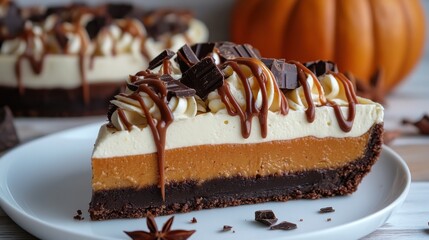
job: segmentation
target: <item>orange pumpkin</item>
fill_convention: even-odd
[[[423,9],[420,0],[257,0],[237,0],[232,13],[231,37],[233,41],[240,43],[250,43],[261,51],[263,56],[308,61],[320,59],[335,61],[342,72],[348,71],[358,78],[368,83],[371,77],[377,70],[382,70],[384,77],[383,81],[384,89],[387,93],[406,76],[421,57],[423,51],[425,34],[425,22]]]

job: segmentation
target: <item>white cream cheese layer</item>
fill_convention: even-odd
[[[353,126],[350,132],[345,132],[340,129],[332,107],[325,106],[316,108],[316,114],[314,122],[310,123],[306,119],[305,111],[301,110],[292,110],[286,115],[282,115],[277,112],[268,112],[268,133],[266,138],[261,138],[260,126],[258,118],[253,118],[251,133],[248,139],[244,139],[241,132],[241,127],[240,118],[231,116],[224,110],[214,113],[210,112],[198,115],[192,118],[179,119],[174,121],[167,130],[166,142],[165,149],[170,149],[209,144],[244,144],[264,142],[280,140],[289,140],[302,137],[311,136],[320,138],[329,137],[356,137],[366,133],[375,124],[383,122],[383,107],[379,104],[373,103],[371,104],[360,104],[356,105],[356,115]],[[134,128],[130,131],[122,131],[107,127],[107,124],[101,127],[95,146],[93,154],[93,158],[104,158],[153,153],[157,151],[153,138],[151,129],[149,127],[141,128]],[[347,116],[348,107],[342,107],[343,114]]]

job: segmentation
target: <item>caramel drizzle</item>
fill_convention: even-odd
[[[167,97],[167,89],[164,83],[160,80],[158,76],[149,73],[145,71],[140,71],[132,80],[136,85],[139,84],[138,89],[129,95],[121,94],[122,96],[138,101],[144,113],[153,135],[157,150],[159,178],[158,186],[161,190],[162,200],[165,201],[165,172],[164,168],[165,162],[165,152],[166,134],[168,126],[173,122],[174,118],[173,114],[168,106]],[[161,119],[157,120],[153,118],[145,104],[140,92],[146,93],[158,107],[161,113]],[[122,109],[118,109],[118,115],[120,119],[126,126],[130,132],[132,125],[127,119]],[[139,78],[139,76],[151,76],[149,77]]]
[[[309,85],[306,79],[305,73],[313,78],[313,81],[317,88],[319,95],[319,99],[322,104],[322,105],[326,105],[327,100],[325,98],[323,89],[318,79],[314,74],[313,72],[312,72],[302,64],[300,62],[292,60],[293,61],[289,61],[290,63],[295,64],[298,68],[298,78],[302,87],[303,87],[305,98],[308,106],[306,112],[307,121],[310,123],[314,122],[315,116],[315,107],[316,107],[313,101],[311,94],[311,90]]]
[[[237,74],[243,85],[245,91],[246,105],[244,112],[232,94],[228,84],[224,83],[222,86],[218,88],[218,92],[228,112],[232,116],[240,116],[241,128],[243,138],[248,138],[250,135],[252,124],[252,120],[254,116],[258,116],[261,129],[261,135],[264,139],[267,135],[267,128],[268,102],[266,86],[268,79],[267,73],[255,59],[251,58],[236,58],[233,60],[229,60],[224,63],[224,65],[229,65]],[[251,69],[253,76],[257,79],[262,96],[262,103],[260,108],[257,107],[255,98],[254,98],[250,84],[244,73],[238,64],[242,64],[247,66]],[[288,107],[284,97],[281,97],[281,111],[284,115],[288,112]]]
[[[356,105],[358,102],[356,95],[353,89],[354,89],[351,81],[344,76],[343,74],[335,73],[330,71],[328,73],[333,75],[336,79],[340,80],[340,81],[344,87],[347,100],[348,100],[348,116],[346,120],[342,113],[341,108],[338,104],[333,101],[328,100],[328,104],[326,105],[333,107],[339,125],[341,129],[345,132],[349,132],[352,128],[356,112]]]
[[[31,40],[35,38],[35,34],[33,33],[31,28],[29,29],[25,29],[21,38],[26,42],[26,48],[23,54],[19,55],[15,64],[15,75],[17,80],[18,90],[21,96],[25,94],[25,87],[22,81],[21,70],[21,63],[23,59],[27,59],[33,72],[38,75],[40,74],[43,68],[45,56],[45,52],[42,53],[39,60],[37,60],[35,54],[35,53],[31,50],[35,48],[34,44]],[[46,48],[46,40],[42,37],[41,39],[43,48]]]
[[[319,99],[322,106],[329,106],[333,107],[337,121],[341,129],[345,132],[349,132],[352,128],[356,112],[356,104],[358,103],[354,88],[351,81],[346,78],[343,74],[340,74],[329,71],[328,74],[332,74],[337,80],[339,80],[344,87],[346,96],[348,101],[348,115],[347,120],[343,115],[341,110],[341,106],[334,102],[325,98],[323,88],[320,83],[317,77],[310,70],[300,63],[296,61],[289,61],[298,67],[299,71],[298,78],[302,87],[304,91],[304,95],[308,106],[306,110],[306,114],[308,122],[313,122],[315,118],[315,105],[312,99],[310,86],[306,80],[306,77],[304,73],[311,76],[319,94]]]

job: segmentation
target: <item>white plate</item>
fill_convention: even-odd
[[[96,222],[90,221],[87,211],[91,195],[91,167],[90,158],[93,146],[100,124],[93,124],[44,137],[23,145],[9,152],[0,159],[0,205],[14,221],[29,232],[42,239],[128,239],[122,231],[147,230],[145,219],[115,220]],[[183,214],[176,214],[173,229],[194,229],[198,231],[190,239],[208,240],[213,239],[288,239],[292,238],[307,239],[354,239],[367,235],[385,223],[394,210],[402,204],[408,192],[411,179],[409,171],[404,161],[389,148],[384,147],[381,157],[374,166],[371,173],[365,177],[357,192],[349,196],[314,200],[297,200],[286,202],[277,202],[199,211]],[[286,220],[297,224],[298,228],[292,231],[272,230],[253,221],[255,210],[273,209],[280,221]],[[79,221],[72,219],[79,208],[84,212],[84,221]],[[319,208],[332,206],[336,212],[324,214],[318,213]],[[159,226],[163,224],[169,217],[156,217]],[[233,231],[221,232],[223,225],[233,226]],[[199,223],[193,224],[188,222],[195,216]]]

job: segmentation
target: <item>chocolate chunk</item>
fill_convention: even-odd
[[[161,10],[156,10],[148,12],[143,18],[143,22],[146,28],[148,35],[155,39],[157,39],[164,34],[172,34],[172,35],[185,32],[189,27],[189,22],[192,18],[191,12],[187,11],[179,10],[163,9]]]
[[[338,71],[337,65],[331,61],[326,61],[321,60],[317,61],[313,61],[304,63],[303,65],[313,72],[317,77],[321,76],[325,74],[330,71],[337,73]]]
[[[320,213],[325,213],[336,212],[334,211],[336,210],[331,207],[324,207],[326,208],[321,208],[319,212]]]
[[[429,115],[425,114],[420,120],[414,122],[406,119],[402,120],[402,124],[405,125],[414,125],[418,130],[420,134],[425,135],[429,135]]]
[[[172,96],[181,97],[187,97],[194,96],[196,92],[194,89],[188,87],[182,83],[178,80],[176,80],[169,75],[165,74],[160,77],[160,79],[166,83],[168,93],[167,96],[167,100],[171,99]]]
[[[159,54],[159,55],[149,62],[149,67],[147,68],[152,70],[161,65],[164,61],[164,60],[168,60],[172,58],[173,57],[175,53],[172,51],[167,49],[165,50]]]
[[[205,99],[210,92],[218,88],[223,85],[224,76],[221,70],[217,67],[212,58],[206,57],[192,67],[182,75],[180,82],[191,88],[195,89],[196,93],[201,99]]]
[[[19,141],[16,130],[13,123],[13,116],[11,111],[8,106],[4,106],[0,108],[0,151],[3,151],[11,148],[19,144]]]
[[[191,221],[191,223],[197,223],[197,220],[194,216]]]
[[[105,16],[95,16],[86,24],[85,29],[86,29],[91,40],[95,38],[103,27],[107,26],[111,21],[109,17]]]
[[[257,210],[259,211],[255,211],[255,221],[257,221],[265,225],[270,226],[276,223],[278,219],[276,217],[273,211],[271,210]]]
[[[107,11],[112,18],[116,19],[123,18],[132,12],[133,8],[134,7],[130,4],[124,3],[108,3],[107,6]]]
[[[182,73],[186,72],[187,70],[199,62],[199,59],[189,45],[186,44],[178,50],[177,55],[176,61],[178,62],[180,69]]]
[[[285,221],[282,222],[276,225],[270,227],[271,230],[292,230],[297,228],[297,225],[293,223]]]
[[[225,231],[230,231],[232,228],[232,226],[226,225],[224,225],[222,231],[227,232]]]
[[[11,2],[7,3],[8,6],[2,6],[6,8],[6,12],[4,16],[0,16],[0,36],[13,37],[23,32],[25,20],[22,17],[20,13],[20,9],[18,7],[15,3],[11,1]]]
[[[239,57],[254,58],[261,58],[259,51],[248,44],[238,45],[234,43],[230,42],[223,42],[217,44],[218,53],[220,56],[222,61]]]
[[[213,43],[209,42],[207,43],[198,43],[191,46],[191,48],[197,57],[198,59],[202,59],[206,57],[211,55],[214,51],[216,44],[217,43]]]
[[[280,89],[285,90],[292,90],[298,88],[299,86],[298,76],[297,69],[296,65],[287,63],[282,59],[262,58],[261,61],[270,69],[273,74]]]
[[[277,219],[273,211],[271,210],[257,210],[259,211],[255,211],[255,220],[257,221],[263,219]]]

